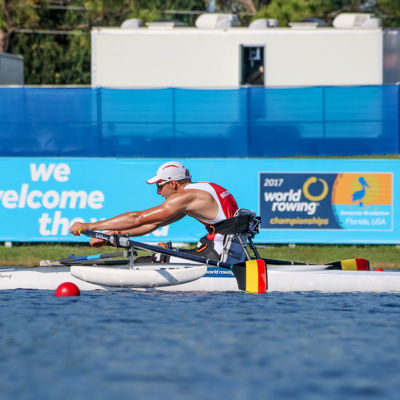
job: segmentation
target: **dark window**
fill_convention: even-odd
[[[240,85],[264,85],[264,46],[240,45],[241,58],[240,56],[241,64],[241,78]]]

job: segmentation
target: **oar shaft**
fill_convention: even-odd
[[[232,266],[229,264],[206,258],[192,254],[181,252],[160,247],[144,243],[134,241],[122,236],[123,237],[119,237],[119,246],[127,248],[134,248],[142,250],[145,250],[157,253],[161,253],[166,255],[173,256],[188,260],[215,266],[231,270]],[[99,232],[83,230],[80,233],[90,237],[94,237],[103,240],[110,241],[111,237],[112,236]]]
[[[127,253],[125,250],[124,252],[120,252],[106,253],[91,255],[85,256],[81,256],[77,257],[72,255],[68,258],[56,260],[62,263],[65,262],[71,262],[89,260],[94,260],[108,258],[127,257]]]
[[[75,261],[84,260],[89,260],[102,259],[109,258],[126,257],[127,255],[126,251],[122,252],[119,252],[107,253],[91,255],[87,256],[77,257],[74,259]]]
[[[289,261],[272,259],[265,258],[261,258],[268,264],[277,265],[311,265],[313,264],[308,264],[306,263]]]
[[[356,259],[351,259],[331,262],[324,264],[327,270],[370,270],[369,261],[365,259],[358,258]],[[309,266],[311,267],[317,265],[315,264],[280,260],[268,259],[263,259],[267,264],[278,265],[286,265]]]

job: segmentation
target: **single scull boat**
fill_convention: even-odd
[[[264,293],[268,290],[281,292],[296,291],[345,292],[400,292],[400,274],[395,272],[382,271],[370,271],[369,262],[364,259],[355,259],[339,261],[325,265],[293,265],[297,263],[261,258],[251,239],[257,234],[260,220],[253,212],[242,210],[242,215],[238,215],[214,226],[214,230],[230,237],[235,237],[240,241],[246,260],[233,264],[204,257],[177,249],[172,249],[134,241],[122,235],[116,234],[112,235],[93,231],[79,231],[84,235],[104,240],[116,247],[125,248],[124,252],[101,254],[82,257],[73,256],[53,262],[47,261],[36,267],[0,267],[0,290],[21,289],[43,289],[54,290],[63,282],[73,282],[82,290],[102,290],[120,288],[128,288],[145,290],[196,291],[245,291],[251,293]],[[139,264],[134,261],[134,248],[162,254],[170,257],[170,263]],[[251,257],[248,251],[247,240],[256,257]],[[104,258],[120,258],[109,261]]]
[[[49,265],[34,267],[0,267],[0,290],[23,289],[31,289],[54,290],[63,282],[74,282],[82,291],[91,290],[105,290],[121,288],[129,288],[147,290],[227,292],[240,290],[232,272],[226,269],[207,266],[203,264],[137,264],[132,268],[128,266],[78,265],[69,266],[53,263]],[[392,271],[359,271],[327,270],[327,265],[303,266],[282,265],[278,266],[268,265],[268,292],[316,291],[321,292],[400,292],[400,273]]]

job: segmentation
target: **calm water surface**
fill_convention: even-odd
[[[169,293],[120,291],[103,293],[85,292],[78,298],[56,298],[51,291],[0,291],[0,399],[7,399],[112,399],[308,399],[397,399],[400,392],[400,294],[362,294],[272,293],[265,295],[250,295],[242,293]]]

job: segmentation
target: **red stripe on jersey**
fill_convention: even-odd
[[[210,186],[214,189],[216,193],[222,209],[226,218],[230,218],[233,217],[238,208],[237,204],[234,198],[230,192],[224,188],[214,183],[209,183]]]

